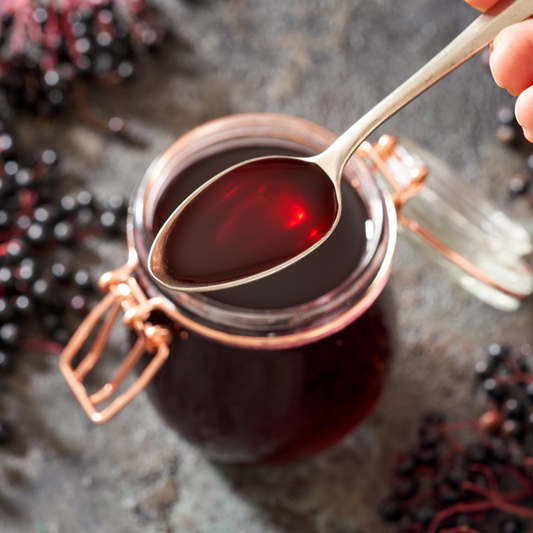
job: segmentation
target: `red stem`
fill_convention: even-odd
[[[441,530],[440,533],[482,533],[477,530],[469,526],[462,525],[464,526],[458,526],[445,529]]]
[[[490,490],[495,492],[499,492],[499,487],[496,476],[490,467],[486,465],[478,463],[473,463],[469,466],[469,470],[476,472],[480,472],[486,477]]]
[[[480,501],[482,502],[464,503],[459,503],[445,509],[436,514],[432,520],[428,528],[427,533],[436,533],[438,525],[442,520],[459,513],[470,513],[486,511],[494,508],[494,503],[491,501]]]
[[[45,341],[37,339],[32,340],[24,340],[20,342],[19,346],[22,350],[35,351],[39,351],[51,354],[59,355],[65,347],[59,343]]]

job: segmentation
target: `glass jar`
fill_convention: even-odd
[[[511,306],[533,288],[530,269],[520,259],[527,252],[528,235],[505,217],[506,239],[516,243],[513,257],[498,252],[505,259],[494,259],[487,270],[487,257],[494,252],[494,240],[503,222],[493,220],[493,228],[484,227],[490,239],[480,239],[492,252],[459,255],[452,246],[463,245],[465,225],[458,224],[458,237],[446,223],[442,235],[429,234],[416,220],[417,214],[425,217],[428,207],[423,207],[429,193],[429,209],[458,221],[454,207],[443,204],[435,208],[434,188],[425,185],[428,169],[414,146],[407,153],[395,139],[386,135],[373,147],[366,142],[348,163],[344,173],[343,214],[337,234],[312,254],[322,253],[320,266],[303,261],[270,278],[239,288],[210,294],[172,292],[159,285],[149,276],[146,261],[155,233],[176,206],[203,181],[238,161],[266,154],[310,156],[325,150],[337,136],[316,124],[289,115],[255,113],[225,117],[196,128],[179,139],[153,163],[133,194],[128,225],[129,264],[100,278],[100,287],[109,293],[87,318],[62,353],[60,368],[82,406],[95,423],[104,423],[146,386],[151,400],[168,424],[213,459],[244,463],[295,461],[329,447],[350,432],[370,412],[383,390],[394,346],[394,318],[388,291],[385,289],[392,265],[397,235],[397,211],[405,228],[429,251],[438,250],[440,260],[459,281],[466,277],[474,277],[484,290],[477,290],[482,298],[486,286]],[[120,310],[124,311],[124,323],[138,335],[133,348],[111,381],[90,397],[83,385],[83,379],[96,362]],[[99,413],[95,406],[114,395],[128,373],[138,363],[140,379]],[[74,358],[89,334],[102,318],[105,320],[89,353],[75,369],[72,368]],[[414,205],[403,214],[403,205],[417,193]],[[351,263],[344,263],[344,255],[359,250]],[[477,212],[469,219],[473,228],[480,222]],[[351,239],[350,228],[357,228],[357,239]],[[255,288],[267,282],[263,291]]]

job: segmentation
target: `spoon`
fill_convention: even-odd
[[[533,15],[533,0],[501,0],[480,16],[434,58],[359,120],[321,154],[311,157],[269,156],[246,161],[223,171],[192,193],[171,215],[160,230],[151,247],[148,262],[150,274],[166,288],[177,291],[204,292],[233,287],[268,276],[295,263],[314,250],[330,236],[339,221],[341,213],[341,183],[343,170],[349,159],[362,142],[384,122],[408,103],[490,43],[502,29]]]

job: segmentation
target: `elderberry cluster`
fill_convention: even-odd
[[[12,135],[0,124],[0,374],[9,372],[15,353],[26,350],[59,353],[70,338],[75,328],[91,308],[96,289],[91,275],[80,261],[80,247],[87,238],[101,234],[110,236],[123,235],[125,227],[126,205],[121,195],[112,195],[104,207],[100,207],[87,189],[68,191],[69,181],[60,175],[55,152],[47,149],[37,158],[18,151]],[[5,424],[0,423],[0,443],[8,438]]]
[[[121,2],[102,0],[80,0],[39,2],[35,0],[22,0],[14,2],[0,2],[0,116],[4,118],[21,109],[28,110],[38,115],[50,115],[65,107],[74,104],[84,119],[90,122],[99,122],[90,112],[85,102],[85,81],[92,81],[104,84],[115,84],[132,76],[136,62],[143,53],[159,48],[168,32],[161,22],[142,0],[125,0]],[[110,125],[112,129],[121,129],[116,121]]]
[[[533,155],[527,155],[531,153],[531,144],[527,142],[524,136],[522,128],[518,123],[516,119],[513,107],[509,106],[501,106],[497,112],[497,118],[498,122],[497,135],[498,140],[503,144],[523,153],[526,157],[527,171],[512,175],[508,181],[508,193],[512,198],[523,195],[529,191],[533,169]]]
[[[531,502],[533,494],[533,376],[530,359],[533,349],[529,344],[516,349],[494,344],[489,347],[487,360],[478,362],[475,368],[487,397],[487,410],[478,420],[447,422],[440,415],[432,414],[425,417],[420,430],[418,446],[414,452],[397,458],[391,495],[381,502],[381,514],[385,519],[400,522],[399,533],[475,533],[495,530],[490,524],[499,523],[499,533],[522,533],[524,529],[524,517],[531,520],[533,516]]]

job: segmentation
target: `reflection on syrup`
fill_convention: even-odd
[[[334,224],[338,208],[334,185],[325,173],[315,164],[280,157],[258,162],[252,162],[242,167],[238,167],[210,185],[188,204],[171,227],[164,251],[163,264],[168,274],[178,281],[196,284],[226,282],[245,277],[270,269],[299,255],[324,237]]]

